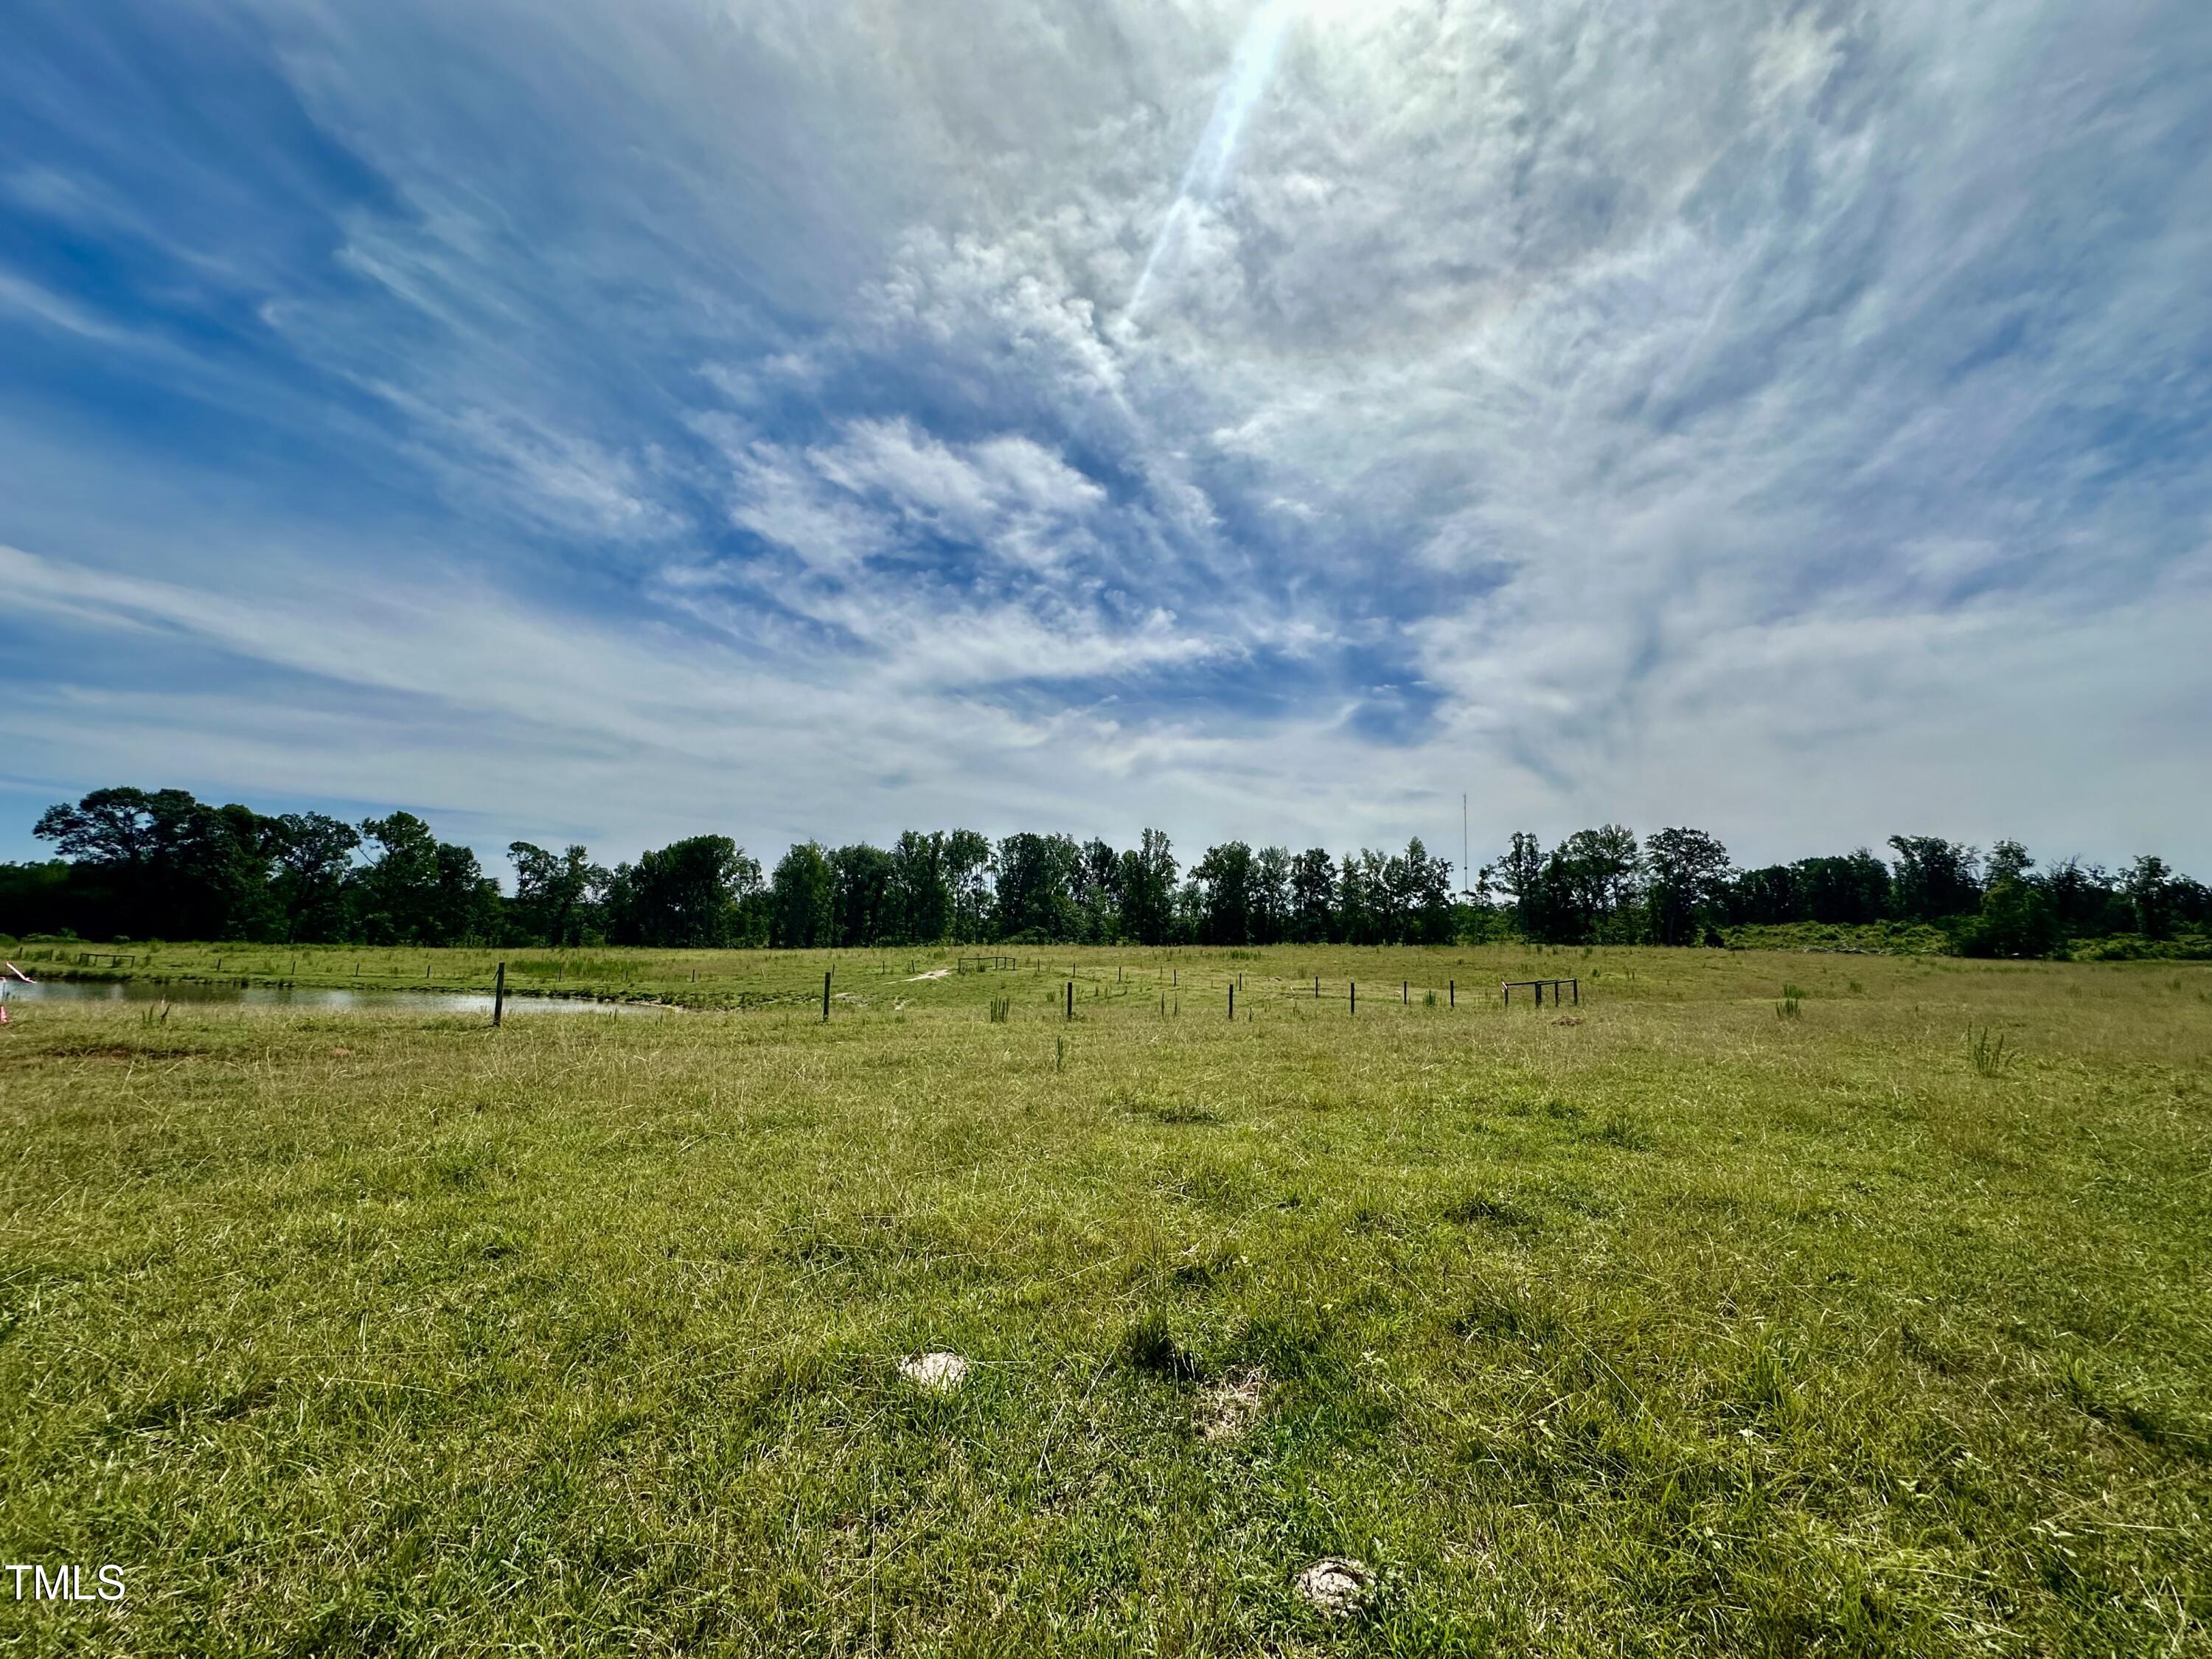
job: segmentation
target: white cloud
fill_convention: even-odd
[[[1103,503],[1105,491],[1048,448],[1020,434],[1001,434],[966,446],[951,446],[916,432],[910,422],[860,421],[848,425],[836,443],[811,449],[805,458],[820,479],[854,497],[876,500],[912,526],[1027,566],[1048,569],[1060,563],[1069,541],[1083,534],[1079,524]]]
[[[2137,0],[2115,9],[1683,0],[1605,9],[1557,0],[1304,4],[1243,94],[1231,166],[1204,151],[1251,3],[681,4],[640,13],[562,0],[531,32],[442,9],[266,14],[300,107],[382,183],[334,210],[336,258],[248,281],[294,375],[270,374],[288,412],[350,394],[349,442],[409,508],[296,566],[449,543],[434,604],[391,599],[349,568],[265,592],[295,504],[236,548],[179,532],[155,582],[153,533],[116,543],[112,510],[27,480],[13,591],[76,629],[152,632],[422,703],[343,755],[391,783],[417,765],[474,811],[565,799],[510,755],[562,756],[639,837],[702,796],[812,834],[986,816],[1345,840],[1402,836],[1474,787],[1490,835],[1594,817],[1695,818],[1778,855],[1911,826],[2097,841],[2096,816],[2208,866],[2205,630],[2212,258],[2212,160],[2202,152],[2201,7]],[[137,325],[0,270],[0,307],[118,354]],[[15,198],[121,225],[128,193],[35,164],[10,175]],[[199,744],[243,793],[292,729],[272,710]],[[153,703],[120,697],[58,714],[94,755],[125,755]],[[548,723],[517,693],[556,665],[581,708]],[[491,709],[495,726],[417,743],[423,708]],[[241,409],[261,388],[209,357],[189,383]],[[202,226],[195,281],[255,264]]]
[[[1762,113],[1773,114],[1789,104],[1801,104],[1817,94],[1844,64],[1844,30],[1823,27],[1817,12],[1808,8],[1777,21],[1761,36],[1755,49],[1751,74],[1753,103]]]

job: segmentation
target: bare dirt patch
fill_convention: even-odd
[[[1222,1443],[1239,1440],[1250,1431],[1264,1412],[1271,1383],[1264,1370],[1255,1367],[1231,1374],[1204,1390],[1194,1413],[1194,1422],[1202,1437],[1209,1443]]]

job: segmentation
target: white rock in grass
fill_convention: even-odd
[[[950,1392],[958,1388],[963,1381],[968,1369],[967,1362],[958,1355],[945,1352],[929,1352],[902,1361],[899,1368],[902,1376],[920,1388],[936,1392]]]
[[[1323,1558],[1304,1570],[1295,1580],[1295,1586],[1318,1611],[1329,1617],[1348,1616],[1358,1611],[1369,1595],[1373,1580],[1369,1570],[1361,1563],[1344,1558]]]

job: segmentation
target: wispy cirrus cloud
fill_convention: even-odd
[[[958,820],[1346,842],[1443,831],[1464,787],[1488,837],[1602,817],[1709,822],[1748,854],[1779,855],[1917,827],[2115,856],[2153,842],[2204,866],[2211,674],[2190,641],[2212,626],[2212,295],[2211,15],[2176,0],[2082,10],[2023,0],[1962,13],[1882,0],[1656,4],[1632,14],[1576,3],[884,3],[319,9],[215,3],[32,18],[0,74],[0,532],[11,607],[0,635],[28,722],[0,808],[154,770],[219,795],[398,800],[454,815],[489,845],[550,825],[626,850],[708,818],[754,842]]]

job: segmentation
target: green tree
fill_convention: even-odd
[[[1336,900],[1332,938],[1341,943],[1362,945],[1374,942],[1375,923],[1373,898],[1365,864],[1356,854],[1347,852],[1339,860],[1334,885]]]
[[[35,836],[57,842],[57,851],[67,860],[121,871],[149,869],[161,849],[161,821],[154,805],[156,797],[140,788],[125,787],[93,790],[74,805],[60,803],[46,810],[33,830]],[[184,792],[163,791],[161,796],[182,795]]]
[[[1080,849],[1069,836],[1021,832],[1000,840],[996,860],[995,919],[997,938],[1011,941],[1053,942],[1073,939],[1077,932],[1076,882],[1081,861]]]
[[[2190,878],[2176,876],[2169,883],[2165,895],[2169,921],[2176,926],[2185,925],[2201,931],[2212,927],[2212,889]]]
[[[2069,858],[2047,871],[2040,884],[2063,930],[2070,936],[2100,936],[2124,931],[2131,924],[2129,908],[2109,873],[2101,867]]]
[[[64,859],[40,862],[0,863],[0,933],[16,937],[33,933],[49,933],[82,930],[76,926],[82,918],[77,896],[72,891],[73,866]]]
[[[868,946],[890,940],[901,931],[895,891],[895,865],[890,854],[872,845],[860,842],[839,848],[829,855],[833,883],[833,935],[839,945],[849,947]]]
[[[770,884],[771,938],[779,949],[818,949],[834,942],[836,881],[828,857],[818,843],[809,842],[792,847],[776,866]]]
[[[1315,944],[1328,941],[1334,933],[1339,899],[1334,860],[1325,848],[1313,848],[1297,854],[1291,860],[1289,881],[1289,915],[1286,937],[1296,943]]]
[[[761,867],[727,836],[705,834],[642,854],[636,865],[619,866],[610,884],[611,934],[620,943],[665,948],[722,948],[739,941],[746,902],[761,890]]]
[[[1551,929],[1552,894],[1546,882],[1547,859],[1540,841],[1530,832],[1516,831],[1511,835],[1506,853],[1481,870],[1480,879],[1484,890],[1502,892],[1509,900],[1516,925],[1524,936],[1533,939],[1546,938]]]
[[[953,927],[953,892],[947,869],[946,837],[941,832],[928,834],[910,830],[902,833],[890,853],[890,906],[894,919],[893,942],[933,945],[950,937]]]
[[[1075,896],[1078,913],[1078,939],[1090,944],[1112,944],[1121,937],[1121,927],[1122,867],[1121,856],[1103,839],[1093,838],[1081,847],[1077,875]]]
[[[507,852],[517,872],[514,911],[521,929],[529,939],[555,946],[570,947],[583,944],[593,928],[592,895],[606,883],[609,873],[591,863],[587,849],[580,844],[570,844],[559,854],[526,842],[511,842]]]
[[[1407,942],[1427,944],[1449,943],[1453,933],[1452,865],[1448,859],[1430,855],[1419,836],[1410,839],[1403,860],[1406,898],[1404,903]]]
[[[2036,861],[2019,841],[2002,838],[1993,845],[1984,868],[1984,878],[1991,886],[2005,881],[2021,882],[2027,880]]]
[[[1252,942],[1252,897],[1253,856],[1249,846],[1240,841],[1209,848],[1190,872],[1200,894],[1200,943],[1223,945],[1241,945]]]
[[[1291,938],[1292,858],[1285,848],[1277,845],[1261,848],[1254,854],[1251,878],[1252,937],[1256,944],[1273,945]]]
[[[1167,944],[1174,937],[1179,869],[1169,837],[1159,830],[1148,828],[1142,832],[1139,847],[1121,854],[1119,884],[1120,930],[1122,937],[1150,945]]]
[[[1863,848],[1847,855],[1817,857],[1798,861],[1792,868],[1802,902],[1800,910],[1777,921],[1808,921],[1826,925],[1866,925],[1879,921],[1892,915],[1893,882],[1889,868],[1869,849]]]
[[[351,920],[346,908],[347,883],[362,837],[356,827],[319,812],[286,814],[268,821],[274,868],[271,886],[286,942],[331,942],[349,937]]]
[[[961,943],[980,943],[991,937],[994,896],[994,863],[991,842],[978,831],[956,829],[945,835],[944,844],[944,869],[951,899],[951,938]]]
[[[2149,939],[2163,939],[2171,933],[2171,900],[2172,871],[2162,859],[2150,854],[2137,857],[2124,878],[2122,890],[2132,911],[2135,931]]]
[[[1369,926],[1368,943],[1399,943],[1406,939],[1410,932],[1413,884],[1409,869],[1403,855],[1386,855],[1375,849],[1362,849],[1360,859],[1363,881],[1368,898]]]
[[[495,879],[484,875],[474,850],[461,845],[439,842],[434,853],[438,873],[429,942],[443,945],[495,944],[501,932],[500,889]]]
[[[1777,865],[1741,872],[1730,885],[1727,896],[1729,914],[1732,921],[1755,925],[1779,925],[1802,920],[1804,902],[1796,866]]]
[[[1630,912],[1640,900],[1641,856],[1636,836],[1624,826],[1611,824],[1576,832],[1559,849],[1568,868],[1572,890],[1585,920],[1585,937],[1607,937],[1608,925]]]
[[[1170,943],[1193,943],[1201,938],[1205,921],[1205,894],[1202,885],[1194,878],[1186,878],[1175,890],[1167,939]]]
[[[1652,834],[1644,844],[1645,895],[1650,938],[1667,945],[1694,944],[1702,938],[1711,910],[1725,897],[1732,875],[1727,848],[1711,835],[1691,828],[1668,828]]]
[[[2043,957],[2064,955],[2065,933],[2054,908],[2041,888],[2027,878],[2023,865],[1989,883],[1974,915],[1950,919],[1946,927],[1951,950],[1962,956]]]
[[[380,818],[367,818],[359,825],[369,860],[354,877],[356,916],[363,938],[372,945],[434,943],[441,935],[438,911],[441,876],[436,842],[427,823],[404,810]]]
[[[117,787],[92,791],[74,805],[60,803],[42,814],[33,834],[55,842],[63,857],[82,867],[86,912],[100,933],[174,938],[254,938],[269,936],[276,924],[268,893],[269,857],[264,845],[264,821],[246,806],[209,807],[184,790]]]
[[[1974,848],[1936,836],[1891,836],[1888,844],[1899,854],[1891,887],[1895,912],[1904,919],[1933,922],[1948,917],[1969,914],[1978,908],[1981,894],[1978,855]]]

